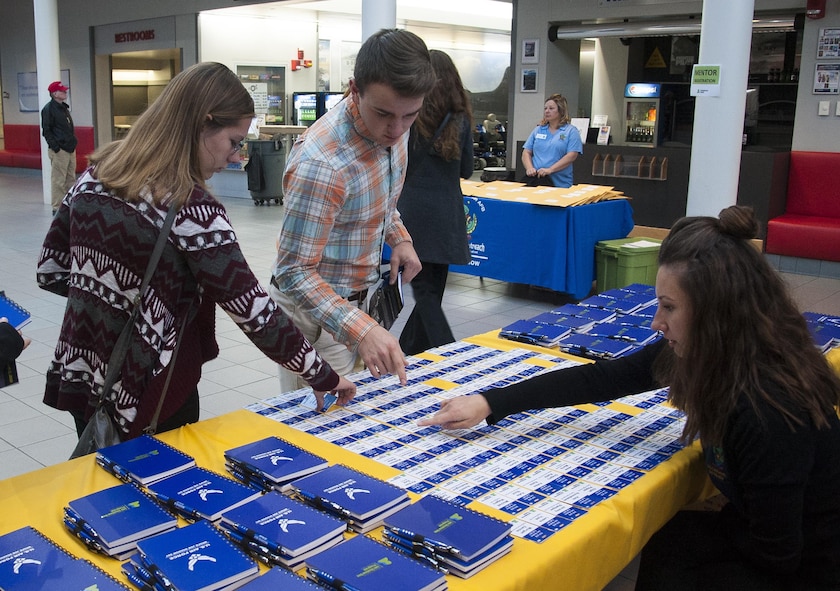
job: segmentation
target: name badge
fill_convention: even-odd
[[[538,133],[535,135],[535,139],[545,139],[547,138],[547,134],[542,133]]]

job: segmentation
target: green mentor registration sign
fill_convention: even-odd
[[[721,65],[707,65],[695,64],[692,70],[690,96],[720,96]]]

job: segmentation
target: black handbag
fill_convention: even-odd
[[[399,273],[396,281],[393,285],[389,284],[390,275],[390,271],[386,271],[382,276],[381,281],[370,297],[368,309],[368,314],[384,328],[388,330],[392,327],[403,307],[402,289],[401,282],[401,273]]]
[[[379,324],[388,331],[392,327],[404,305],[402,294],[401,273],[398,273],[397,281],[393,285],[389,285],[390,271],[386,271],[381,277],[381,281],[368,300],[368,314]],[[428,145],[427,149],[419,151],[407,172],[404,181],[405,185],[428,154],[444,128],[452,116],[452,112],[448,112],[436,130]]]
[[[80,436],[77,444],[69,459],[80,457],[97,451],[102,448],[117,444],[122,441],[122,432],[113,419],[109,410],[111,403],[108,397],[120,371],[128,350],[133,330],[140,308],[140,303],[153,274],[162,253],[176,213],[176,207],[171,207],[168,212],[154,249],[149,261],[140,287],[134,300],[134,307],[129,318],[115,344],[109,359],[108,369],[96,405],[96,409]],[[167,376],[156,411],[146,432],[154,433],[172,372],[170,371]],[[181,339],[178,340],[168,368],[173,367]],[[184,322],[188,315],[184,315]]]

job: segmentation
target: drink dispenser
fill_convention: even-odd
[[[625,144],[634,145],[653,147],[657,146],[660,85],[649,83],[630,83],[625,86],[625,107],[624,111],[625,121]]]

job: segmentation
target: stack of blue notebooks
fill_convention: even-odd
[[[650,327],[657,308],[657,303],[654,287],[646,285],[633,284],[624,288],[612,289],[585,299],[577,304],[567,304],[525,320],[520,320],[500,330],[500,337],[545,347],[554,347],[571,354],[598,359],[610,359],[627,355],[661,338],[661,333]]]
[[[238,591],[324,591],[324,587],[310,582],[306,579],[285,568],[274,567],[238,589]]]
[[[231,542],[216,528],[206,521],[200,521],[183,527],[142,540],[138,544],[138,552],[122,565],[122,569],[128,580],[141,589],[196,591],[218,591],[238,588],[259,574],[258,564]]]
[[[806,321],[808,328],[815,343],[821,352],[825,353],[834,348],[840,345],[840,317],[810,312],[805,312],[803,315]]]
[[[107,471],[126,482],[134,482],[144,486],[196,465],[194,458],[152,436],[145,434],[115,445],[103,448],[96,452],[96,462]]]
[[[286,491],[291,481],[326,468],[329,464],[325,459],[275,436],[271,436],[224,452],[226,467],[230,473],[243,482],[260,488],[265,491],[273,490]]]
[[[338,591],[442,591],[448,588],[445,574],[438,570],[428,567],[409,557],[363,535],[359,535],[312,557],[308,562],[306,573],[309,578],[319,584]]]
[[[564,304],[550,312],[562,315],[567,315],[588,320],[594,323],[607,322],[613,320],[617,315],[616,311],[592,306],[587,306],[580,303],[576,304]]]
[[[511,551],[513,542],[511,525],[482,513],[460,506],[432,495],[428,495],[387,518],[384,525],[383,538],[393,548],[410,555],[435,567],[462,578],[468,578]]]
[[[550,347],[554,346],[564,337],[572,332],[572,327],[559,324],[549,324],[537,321],[533,319],[528,319],[524,320],[519,320],[502,328],[499,334],[500,337],[511,340],[539,346]]]
[[[406,490],[343,465],[337,464],[308,476],[296,480],[291,483],[291,490],[294,496],[316,508],[327,512],[347,522],[355,532],[364,533],[382,524],[385,518],[410,503]]]
[[[530,318],[530,320],[536,322],[544,324],[555,325],[569,328],[571,332],[584,332],[591,328],[596,324],[596,320],[579,315],[575,315],[568,313],[558,313],[555,309]],[[582,307],[580,311],[585,311]]]
[[[624,356],[637,350],[640,347],[628,341],[604,337],[594,336],[587,334],[573,334],[561,341],[558,345],[561,351],[578,356],[595,358],[600,359],[612,359]]]
[[[90,562],[73,556],[39,531],[31,527],[25,527],[0,536],[0,587],[5,591],[29,591],[77,589],[84,590],[95,589],[99,591],[130,591],[130,589]]]
[[[655,289],[651,286],[633,284],[626,287],[608,290],[580,301],[581,305],[613,311],[617,314],[632,314],[656,303]]]
[[[661,333],[648,327],[638,326],[627,324],[615,321],[594,325],[586,334],[590,336],[607,338],[618,340],[627,341],[635,345],[644,346],[657,340],[661,337]]]
[[[279,565],[296,570],[310,557],[343,541],[347,526],[346,522],[273,490],[254,500],[223,513],[218,525],[230,538],[247,552],[266,564]]]
[[[89,494],[69,502],[64,509],[64,525],[73,534],[89,549],[122,560],[135,551],[139,540],[173,529],[177,526],[177,518],[162,508],[136,485],[132,483],[126,483]]]
[[[200,467],[193,467],[151,484],[147,487],[148,492],[166,508],[189,521],[196,521],[202,519],[217,521],[224,512],[257,498],[263,493],[258,489],[247,486],[236,480]]]

